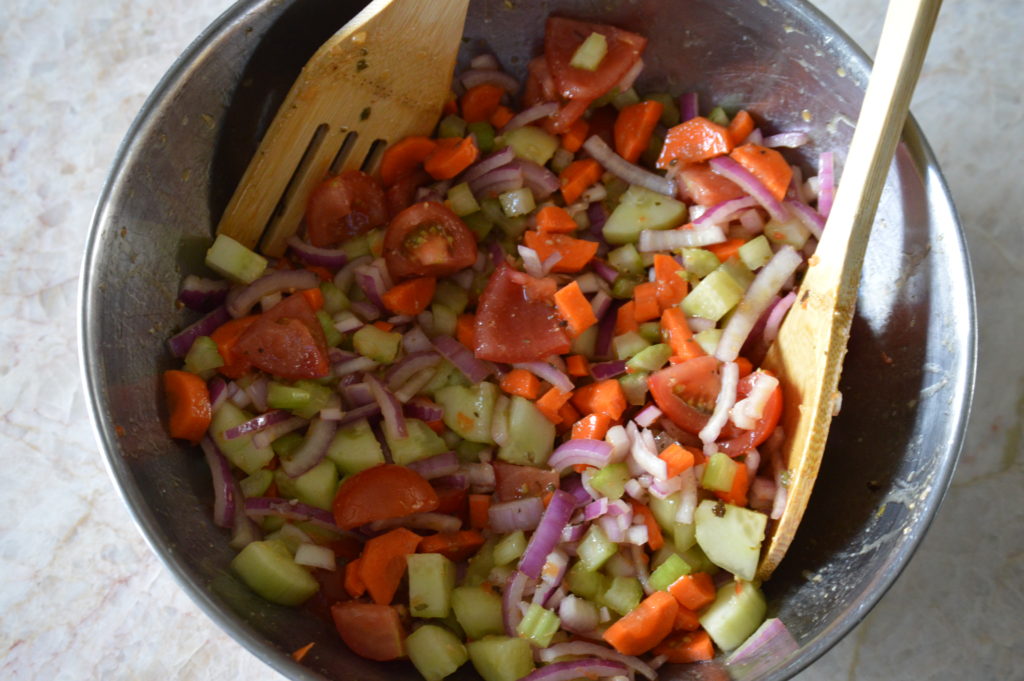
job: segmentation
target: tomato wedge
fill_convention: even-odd
[[[233,353],[244,357],[252,366],[278,377],[291,380],[320,378],[326,376],[330,369],[327,353],[327,346],[323,329],[307,299],[300,293],[286,298],[262,314],[242,333],[234,347]]]
[[[478,256],[475,237],[458,216],[441,203],[425,201],[413,205],[401,211],[389,224],[384,239],[384,255],[389,271],[393,277],[400,278],[416,276],[447,276],[473,264]]]
[[[687,164],[676,176],[680,196],[703,206],[713,206],[719,203],[745,196],[745,192],[737,185],[730,180],[711,171],[707,163]]]
[[[507,463],[500,461],[495,461],[493,465],[496,479],[496,490],[499,501],[508,501],[528,497],[540,497],[558,488],[559,484],[559,475],[557,471]]]
[[[373,521],[406,516],[414,513],[435,511],[439,504],[438,494],[423,477],[410,469],[396,464],[383,464],[362,471],[345,480],[340,486],[333,502],[333,514],[337,525],[343,529],[349,530]]]
[[[502,263],[495,271],[480,298],[476,317],[475,354],[480,359],[511,363],[533,361],[568,352],[571,346],[561,316],[549,298],[538,296],[534,292],[548,290],[543,280],[537,280]],[[554,285],[549,292],[554,293]]]
[[[384,191],[376,179],[358,170],[350,170],[324,180],[311,194],[307,204],[306,217],[306,236],[311,244],[318,247],[334,247],[349,238],[366,232],[385,223],[388,217]]]
[[[405,656],[404,641],[406,637],[397,608],[386,605],[349,601],[334,604],[331,609],[332,617],[341,638],[352,651],[364,658],[380,661],[392,660]]]

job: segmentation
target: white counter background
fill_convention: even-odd
[[[76,284],[91,212],[119,142],[150,90],[188,43],[229,4],[227,0],[4,0],[0,5],[0,346],[0,497],[7,511],[0,513],[0,679],[237,679],[277,681],[282,678],[219,630],[185,595],[144,543],[107,476],[86,414],[75,349]],[[1024,462],[1021,457],[1024,374],[1021,358],[1024,188],[1019,180],[1024,149],[1024,62],[1018,46],[1024,31],[1024,6],[1017,0],[946,0],[912,109],[940,160],[966,230],[976,279],[980,323],[979,370],[972,423],[955,481],[923,545],[891,591],[851,635],[799,677],[800,681],[919,679],[1024,680]],[[870,52],[874,52],[884,13],[884,0],[818,0],[818,5]]]

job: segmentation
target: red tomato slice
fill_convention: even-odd
[[[479,358],[491,361],[513,363],[539,360],[554,354],[563,354],[570,350],[570,341],[564,329],[564,321],[549,299],[529,296],[530,287],[521,283],[523,278],[534,279],[503,264],[495,270],[480,298],[476,316],[475,355]],[[544,290],[542,280],[534,288]]]
[[[549,69],[546,60],[542,57],[537,57],[528,62],[528,74],[523,96],[523,103],[526,108],[545,102],[558,101],[558,95]]]
[[[340,486],[333,502],[332,510],[337,525],[343,529],[349,530],[373,521],[406,516],[414,513],[434,511],[439,505],[438,495],[428,482],[411,469],[396,464],[383,464],[362,471],[346,479]]]
[[[307,299],[301,295],[291,295],[261,315],[241,334],[233,351],[243,356],[255,367],[275,376],[290,380],[321,378],[328,374],[330,367],[328,362],[326,341],[322,327]]]
[[[452,274],[473,264],[477,257],[477,247],[475,237],[459,217],[441,203],[427,201],[415,204],[401,211],[389,224],[384,239],[384,256],[391,275],[396,278],[419,276],[444,276]]]
[[[349,238],[366,232],[385,223],[388,219],[384,191],[376,179],[358,170],[350,170],[327,179],[315,188],[308,201],[306,215],[306,235],[311,244],[318,247],[334,247]]]
[[[386,190],[386,202],[389,219],[392,219],[415,202],[415,196],[418,189],[433,179],[423,169],[418,169],[408,174],[403,176]]]
[[[405,632],[397,609],[394,606],[349,601],[337,603],[331,607],[331,613],[336,627],[343,641],[355,653],[365,658],[380,661],[393,660],[405,656],[404,646]]]
[[[494,467],[498,499],[503,502],[528,497],[540,497],[558,488],[559,484],[559,475],[557,471],[507,463],[500,461],[494,461]]]
[[[678,190],[681,197],[703,206],[712,206],[722,202],[742,197],[746,195],[742,189],[730,180],[711,171],[707,163],[689,164],[677,173]]]

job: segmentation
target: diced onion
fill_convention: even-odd
[[[629,184],[638,185],[667,196],[675,196],[675,183],[668,178],[655,174],[627,161],[612,150],[599,135],[592,135],[584,142],[583,147],[607,170]]]
[[[727,241],[726,234],[718,224],[710,223],[704,223],[699,226],[695,225],[691,228],[683,228],[667,230],[644,230],[640,232],[637,249],[642,252],[656,252],[676,250],[683,248],[702,247]]]
[[[721,388],[712,414],[704,427],[698,434],[700,438],[706,445],[714,442],[718,437],[722,429],[728,421],[729,410],[735,402],[738,379],[738,366],[733,360],[724,363],[721,369]]]
[[[738,400],[730,410],[729,415],[730,420],[739,428],[746,430],[753,430],[763,415],[765,405],[774,392],[779,383],[778,379],[762,371],[758,371],[753,374],[751,390],[744,399]]]

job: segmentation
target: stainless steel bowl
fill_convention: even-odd
[[[125,140],[98,203],[84,264],[81,305],[81,344],[83,370],[98,436],[115,482],[148,541],[195,601],[232,636],[277,670],[294,679],[416,679],[416,672],[406,663],[376,664],[349,654],[328,623],[305,612],[264,603],[230,574],[227,536],[211,523],[212,489],[201,455],[168,439],[163,426],[158,374],[173,365],[164,340],[187,321],[174,302],[181,277],[202,270],[202,256],[216,221],[269,120],[300,67],[317,46],[363,4],[333,0],[243,0],[230,9],[191,45],[151,95]],[[786,679],[815,660],[860,621],[890,586],[922,538],[949,483],[961,444],[972,392],[975,357],[975,321],[972,283],[964,242],[946,185],[916,124],[910,122],[884,193],[864,268],[863,283],[842,385],[844,407],[834,426],[815,494],[797,538],[776,576],[765,587],[772,615],[781,616],[800,644],[799,650],[767,661],[757,669],[728,670],[720,663],[668,669],[663,679]],[[463,49],[468,56],[488,45],[519,75],[541,43],[544,17],[552,11],[619,24],[650,38],[642,86],[679,92],[697,89],[703,102],[744,104],[781,130],[806,129],[814,140],[800,155],[810,169],[819,151],[846,147],[870,67],[864,54],[834,25],[803,0],[687,0],[556,0],[540,3],[473,0]],[[311,640],[321,641],[300,666],[287,654]],[[468,664],[456,678],[475,678]]]

